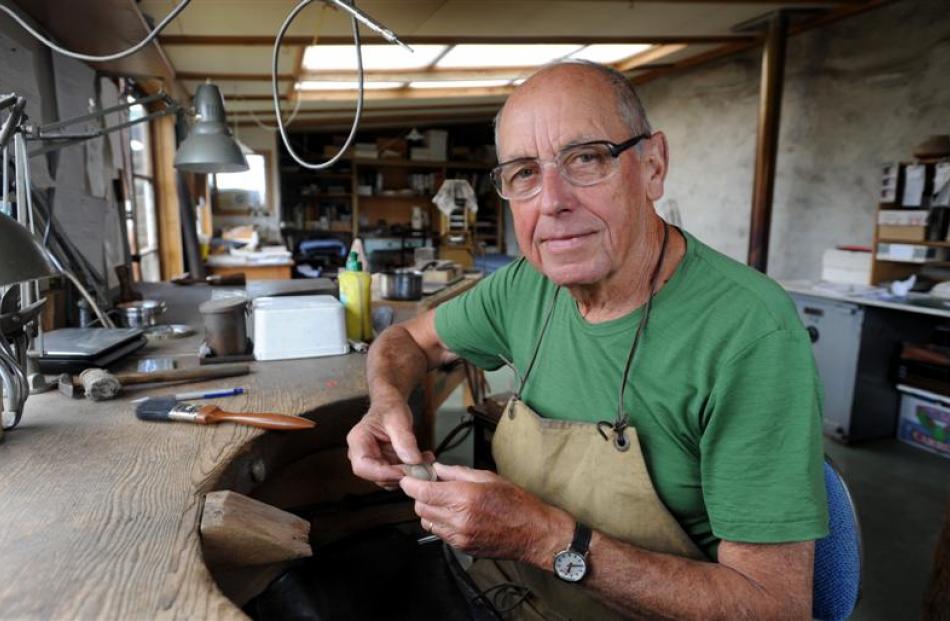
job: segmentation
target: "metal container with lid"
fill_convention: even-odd
[[[201,314],[205,333],[205,342],[215,356],[224,356],[245,354],[247,349],[247,336],[246,315],[248,307],[248,299],[241,297],[227,297],[207,301],[199,305],[199,310]]]
[[[382,273],[381,278],[382,297],[388,300],[418,300],[422,298],[423,292],[423,272],[408,268],[404,268]]]
[[[119,310],[121,311],[124,322],[127,327],[144,327],[153,326],[158,323],[158,317],[166,312],[166,306],[164,301],[149,299],[126,302],[118,305]]]

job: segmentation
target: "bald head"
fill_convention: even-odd
[[[651,134],[652,130],[641,102],[633,86],[623,74],[610,67],[588,61],[573,60],[553,63],[543,67],[531,76],[511,94],[495,117],[494,124],[496,150],[500,148],[499,131],[505,109],[518,103],[521,99],[540,93],[549,92],[551,96],[564,95],[566,85],[575,92],[579,89],[595,89],[612,94],[619,118],[631,129],[631,135]]]

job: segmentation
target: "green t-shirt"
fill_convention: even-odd
[[[671,278],[654,298],[650,318],[630,373],[625,396],[625,410],[637,430],[645,460],[658,495],[693,540],[714,560],[720,539],[756,544],[812,540],[827,535],[827,509],[822,467],[821,392],[808,337],[788,296],[776,283],[756,271],[718,253],[684,232],[688,250]],[[539,415],[555,419],[595,422],[615,419],[623,366],[641,314],[641,308],[621,318],[591,325],[581,315],[566,289],[560,295],[522,397]],[[524,373],[556,286],[522,259],[494,273],[469,292],[436,308],[436,332],[449,349],[483,368],[498,369],[503,357]]]

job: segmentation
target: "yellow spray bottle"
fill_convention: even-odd
[[[373,337],[371,297],[371,276],[362,270],[362,264],[359,260],[357,252],[351,252],[346,264],[346,270],[339,275],[340,300],[345,308],[347,335],[348,339],[369,342]]]

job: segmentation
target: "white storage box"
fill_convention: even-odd
[[[870,283],[871,260],[871,253],[867,252],[833,249],[828,249],[823,252],[821,280],[827,282],[866,285]]]
[[[262,361],[340,355],[348,352],[344,307],[335,297],[328,295],[309,296],[261,297],[253,300],[253,334],[255,358]]]

